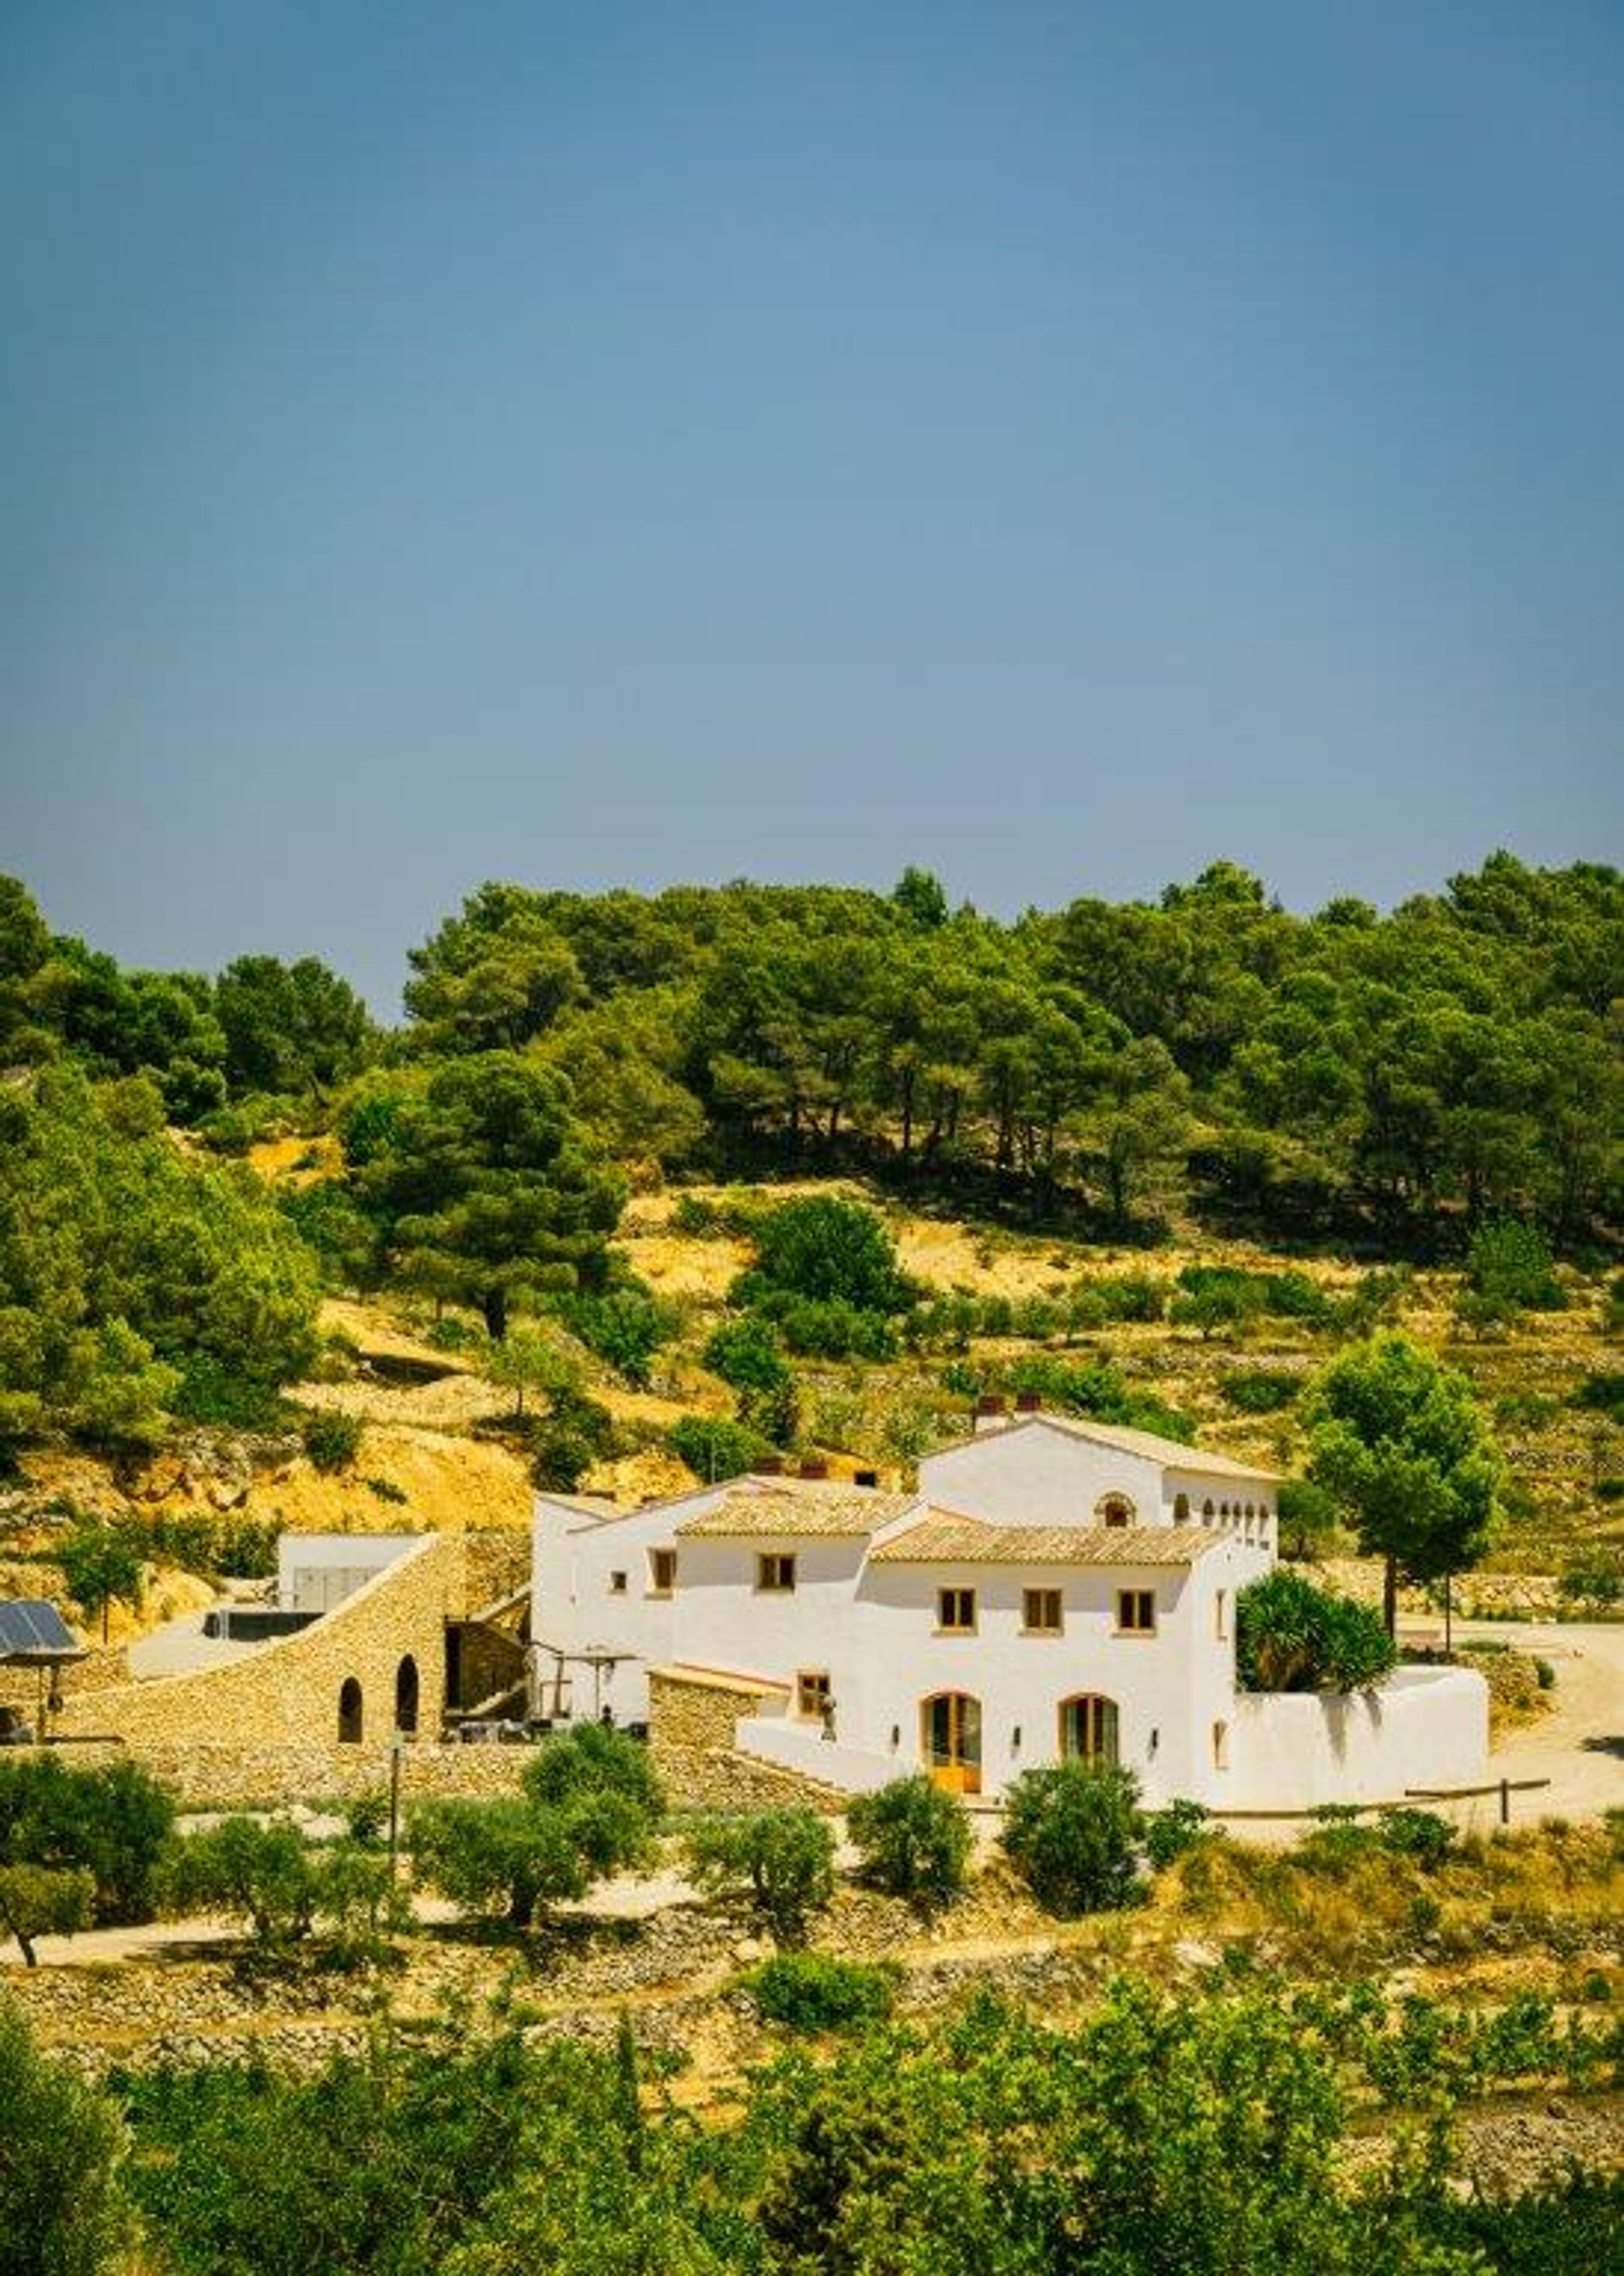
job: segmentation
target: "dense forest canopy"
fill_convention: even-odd
[[[1119,1235],[1150,1232],[1182,1210],[1297,1239],[1355,1240],[1377,1249],[1450,1253],[1485,1218],[1537,1219],[1559,1245],[1607,1244],[1624,1210],[1624,877],[1599,863],[1537,871],[1504,853],[1385,916],[1349,898],[1304,918],[1285,911],[1246,870],[1221,861],[1152,904],[1084,899],[1006,924],[948,902],[937,880],[911,868],[890,895],[843,887],[732,885],[587,896],[487,884],[410,953],[404,1026],[380,1033],[345,982],[316,961],[245,955],[217,977],[128,972],[80,942],[54,936],[21,884],[0,881],[0,1063],[27,1066],[65,1056],[99,1080],[142,1074],[159,1085],[169,1117],[228,1144],[254,1132],[279,1102],[291,1126],[309,1128],[363,1070],[517,1053],[567,1078],[573,1108],[607,1158],[687,1171],[849,1168]]]

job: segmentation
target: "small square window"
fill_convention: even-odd
[[[649,1590],[651,1595],[670,1596],[675,1585],[677,1564],[676,1550],[656,1548],[649,1551]]]
[[[1024,1629],[1026,1633],[1036,1635],[1059,1635],[1063,1632],[1062,1592],[1058,1589],[1028,1589],[1024,1591]]]
[[[976,1600],[975,1589],[967,1588],[944,1588],[937,1591],[938,1614],[938,1632],[952,1634],[974,1633],[976,1626]]]
[[[796,1587],[796,1559],[793,1553],[770,1552],[758,1555],[756,1588],[763,1592],[792,1592]]]
[[[797,1712],[801,1717],[821,1721],[828,1715],[831,1703],[831,1677],[827,1672],[803,1671],[797,1673],[796,1683]]]
[[[610,1589],[611,1593],[623,1594],[626,1592],[628,1577],[625,1570],[614,1570],[610,1573]]]
[[[1124,1589],[1118,1592],[1118,1633],[1124,1635],[1153,1635],[1156,1627],[1154,1591],[1147,1589]]]

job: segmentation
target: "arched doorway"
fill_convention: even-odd
[[[363,1736],[363,1696],[360,1681],[353,1676],[345,1679],[339,1694],[338,1738],[340,1744],[360,1744]]]
[[[1188,1523],[1190,1518],[1190,1504],[1188,1493],[1180,1491],[1175,1495],[1173,1508],[1174,1522],[1180,1525]]]
[[[405,1735],[415,1735],[418,1728],[420,1697],[419,1671],[414,1658],[410,1653],[402,1658],[397,1673],[395,1693],[395,1729]]]
[[[1059,1710],[1059,1751],[1063,1759],[1115,1765],[1119,1759],[1119,1711],[1115,1702],[1101,1695],[1076,1695],[1061,1702]]]
[[[974,1696],[948,1691],[925,1698],[921,1706],[923,1758],[932,1781],[944,1790],[962,1794],[978,1794],[981,1790],[982,1738],[980,1702]]]
[[[1096,1515],[1107,1528],[1127,1528],[1133,1524],[1135,1514],[1134,1502],[1125,1494],[1113,1492],[1103,1497],[1096,1506]]]

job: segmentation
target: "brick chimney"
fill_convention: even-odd
[[[784,1462],[781,1455],[774,1453],[762,1456],[754,1466],[755,1476],[774,1477],[783,1475]]]
[[[1006,1419],[1006,1402],[1001,1395],[994,1393],[982,1394],[975,1402],[974,1427],[976,1435],[995,1431],[1003,1426]]]
[[[1020,1415],[1032,1415],[1041,1412],[1043,1404],[1042,1396],[1038,1392],[1021,1392],[1016,1398],[1016,1412]]]
[[[829,1475],[829,1466],[826,1460],[819,1457],[808,1457],[802,1460],[800,1468],[800,1475],[803,1480],[815,1481],[826,1480]]]

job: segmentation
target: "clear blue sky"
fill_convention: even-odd
[[[739,876],[887,883],[912,859],[990,910],[1155,891],[1226,854],[1301,908],[1344,889],[1390,902],[1506,844],[1532,861],[1620,858],[1624,750],[1624,12],[1613,0],[1264,0],[962,4],[347,0],[5,0],[0,29],[0,865],[27,877],[54,922],[140,963],[209,967],[246,949],[323,952],[392,1009],[406,947],[486,876],[584,889]]]

